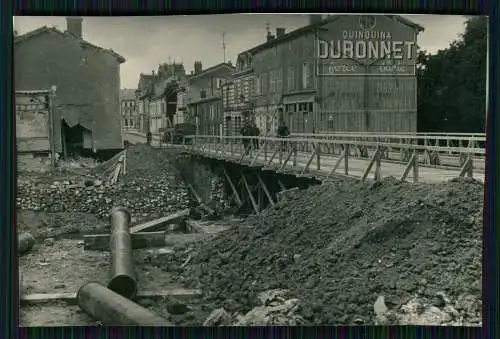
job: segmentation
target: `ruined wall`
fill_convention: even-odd
[[[62,152],[60,122],[62,117],[72,126],[79,123],[93,132],[96,149],[110,149],[123,147],[120,122],[121,118],[119,102],[119,93],[120,81],[119,72],[120,68],[116,58],[107,53],[85,45],[75,38],[54,32],[47,32],[15,44],[14,53],[15,90],[33,90],[48,89],[53,85],[57,86],[56,96],[55,133],[56,148],[58,152]]]

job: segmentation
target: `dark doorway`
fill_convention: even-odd
[[[79,124],[71,127],[67,124],[65,120],[62,120],[61,125],[61,133],[63,148],[63,158],[73,158],[81,156],[88,157],[94,156],[93,147],[92,131],[86,128]]]

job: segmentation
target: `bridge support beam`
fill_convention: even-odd
[[[459,177],[463,177],[466,175],[468,176],[466,177],[472,178],[473,176],[473,160],[470,154],[468,154],[467,158],[464,163],[460,171],[459,176]]]
[[[414,152],[410,159],[400,180],[405,182],[411,169],[413,169],[413,182],[416,183],[418,182],[418,156],[417,152]]]
[[[270,193],[263,180],[259,174],[258,172],[256,175],[259,182],[260,186],[264,192],[268,200],[271,205],[274,205],[275,203]]]
[[[241,175],[242,181],[247,192],[250,200],[255,212],[257,215],[260,214],[260,210],[256,202],[249,185],[246,179],[243,171],[240,171]]]
[[[373,166],[374,164],[375,166],[375,170],[374,179],[376,180],[380,180],[381,178],[380,168],[381,166],[381,153],[380,148],[377,148],[372,157],[367,167],[364,172],[361,180],[364,182],[368,176]]]
[[[232,196],[239,207],[241,207],[243,204],[241,199],[236,188],[227,172],[226,167],[225,169],[224,165],[220,165],[223,171],[223,173],[230,187],[233,194]]]

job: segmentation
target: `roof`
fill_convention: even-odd
[[[94,48],[95,49],[109,54],[113,56],[117,59],[119,63],[123,63],[127,60],[124,57],[110,49],[105,49],[101,47],[94,45],[89,42],[79,38],[67,32],[63,32],[53,27],[44,26],[39,28],[21,35],[16,36],[14,39],[14,44],[17,45],[28,40],[39,36],[45,33],[54,33],[77,40],[79,40],[82,46]]]
[[[135,96],[136,89],[121,89],[120,92],[120,101],[127,100],[135,100],[136,97]]]
[[[216,70],[224,67],[228,68],[232,71],[234,72],[236,68],[232,65],[227,63],[221,63],[216,65],[215,65],[208,68],[197,74],[189,75],[188,78],[189,80],[197,78],[207,74]]]
[[[338,15],[332,15],[322,20],[317,22],[297,29],[290,32],[279,38],[275,38],[270,41],[267,41],[259,45],[238,54],[238,57],[247,53],[254,54],[269,48],[291,40],[298,37],[315,30],[320,27],[326,24],[338,20],[344,16]],[[408,26],[420,32],[424,30],[423,27],[409,20],[397,15],[385,15],[385,16],[398,21],[403,24]]]

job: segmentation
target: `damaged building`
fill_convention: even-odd
[[[55,110],[53,119],[54,143],[56,152],[64,155],[79,154],[97,154],[107,156],[123,148],[121,129],[120,90],[120,65],[125,62],[125,58],[111,50],[99,47],[84,40],[82,34],[82,18],[67,17],[67,28],[64,32],[52,27],[43,27],[14,38],[15,86],[16,91],[41,90],[56,86]]]

